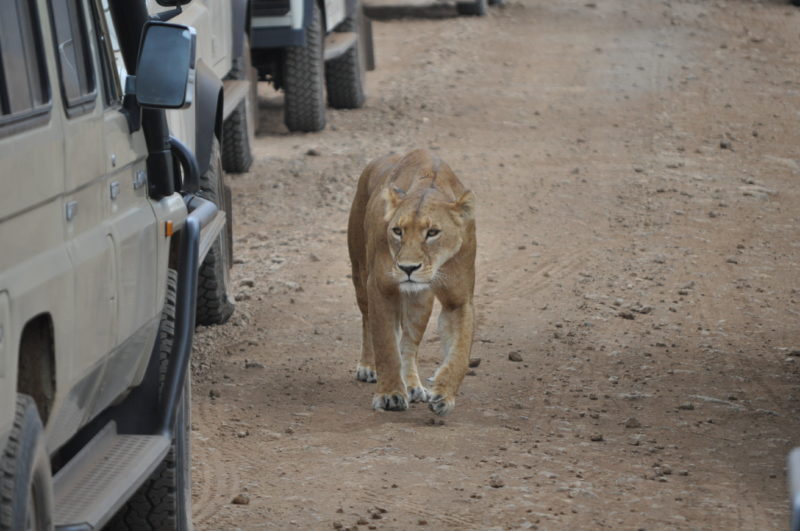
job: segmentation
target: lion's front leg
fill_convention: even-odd
[[[397,302],[389,299],[374,286],[368,286],[370,313],[369,328],[377,375],[377,389],[373,399],[373,408],[377,409],[401,411],[408,409],[408,396],[402,373],[402,366],[399,349],[401,329]]]
[[[467,372],[473,337],[474,317],[473,304],[469,302],[459,306],[448,308],[444,306],[439,318],[439,333],[441,337],[444,357],[442,364],[436,372],[429,402],[430,409],[440,415],[447,415],[455,406],[455,397],[463,379]]]

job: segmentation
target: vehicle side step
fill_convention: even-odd
[[[339,57],[345,53],[357,43],[357,36],[356,32],[333,32],[325,38],[324,49],[324,61],[328,61]]]
[[[170,448],[170,442],[166,436],[124,435],[117,434],[116,423],[112,421],[62,469],[54,476],[55,512],[56,528],[97,529],[104,525],[144,482],[161,462]]]

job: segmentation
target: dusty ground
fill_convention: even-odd
[[[198,332],[194,368],[194,518],[197,529],[518,529],[783,529],[789,520],[783,459],[800,438],[800,164],[799,11],[782,1],[706,0],[511,0],[484,19],[455,17],[452,7],[378,12],[374,28],[379,69],[369,75],[369,99],[365,110],[329,113],[329,129],[317,135],[289,135],[281,124],[281,98],[261,87],[262,128],[251,173],[234,178],[237,314],[227,326]],[[353,379],[360,343],[360,319],[349,277],[345,229],[349,204],[360,169],[375,156],[417,147],[435,149],[479,195],[478,324],[472,356],[482,362],[464,382],[454,414],[440,422],[422,404],[400,414],[370,410],[371,386]],[[432,327],[422,345],[422,369],[428,376],[437,367],[439,341]]]

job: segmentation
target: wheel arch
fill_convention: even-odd
[[[222,82],[217,78],[212,69],[202,62],[198,61],[196,78],[195,125],[196,129],[195,154],[198,164],[199,174],[203,175],[209,168],[212,149],[212,141],[215,136],[219,142],[222,138],[222,116],[224,99]]]
[[[51,314],[44,312],[30,319],[24,327],[20,339],[18,353],[17,392],[31,396],[35,402],[43,424],[47,423],[55,399],[56,383],[55,340],[54,324]]]

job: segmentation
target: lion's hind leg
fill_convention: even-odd
[[[356,374],[357,380],[370,383],[377,383],[377,373],[375,367],[374,350],[373,352],[371,337],[369,330],[368,316],[365,312],[362,316],[362,352],[360,360],[357,366]]]
[[[432,311],[434,296],[430,289],[422,292],[405,295],[402,299],[403,310],[401,323],[402,329],[402,337],[400,343],[401,360],[403,376],[411,402],[428,402],[430,395],[429,391],[423,386],[419,376],[417,363],[418,349],[426,328]]]

